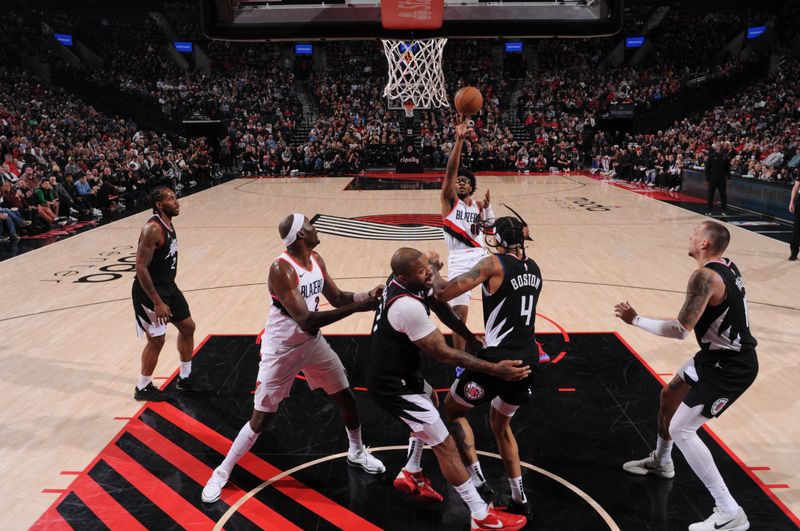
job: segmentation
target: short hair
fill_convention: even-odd
[[[703,223],[704,227],[704,236],[708,239],[712,252],[721,254],[726,250],[730,241],[730,232],[723,224],[713,221],[706,221]]]
[[[463,176],[467,178],[470,182],[472,190],[470,193],[471,196],[475,192],[476,188],[476,179],[474,173],[470,170],[466,168],[460,168],[458,172],[458,176]]]
[[[157,186],[150,191],[149,196],[149,200],[153,210],[153,212],[157,214],[159,212],[156,203],[164,199],[164,194],[169,188],[165,186]]]

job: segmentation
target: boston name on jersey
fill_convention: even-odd
[[[520,289],[521,287],[530,286],[536,289],[538,289],[541,283],[541,279],[537,275],[530,273],[524,273],[509,280],[514,290]]]

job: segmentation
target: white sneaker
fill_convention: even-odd
[[[627,462],[623,464],[623,470],[630,473],[638,475],[644,475],[651,474],[668,479],[674,477],[675,473],[674,469],[674,465],[672,461],[662,465],[658,464],[655,459],[655,450],[647,458]]]
[[[228,476],[217,468],[213,472],[207,483],[203,489],[201,497],[202,501],[206,503],[212,503],[220,499],[222,489],[228,480]]]
[[[724,513],[719,511],[717,507],[714,507],[712,515],[704,521],[692,524],[688,527],[689,531],[744,531],[749,529],[750,525],[746,515],[740,506],[736,513]]]
[[[348,465],[361,468],[369,474],[375,474],[375,475],[384,473],[386,469],[382,462],[371,454],[368,448],[362,447],[357,454],[348,453],[347,460]]]

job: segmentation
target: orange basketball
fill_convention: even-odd
[[[454,98],[454,104],[457,111],[466,116],[470,116],[479,112],[483,104],[483,99],[482,95],[478,89],[472,86],[467,86],[459,89]]]

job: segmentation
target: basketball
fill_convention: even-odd
[[[466,116],[470,116],[479,112],[483,104],[483,99],[482,95],[478,89],[472,86],[467,86],[460,89],[456,94],[454,100],[454,105],[458,112]]]

